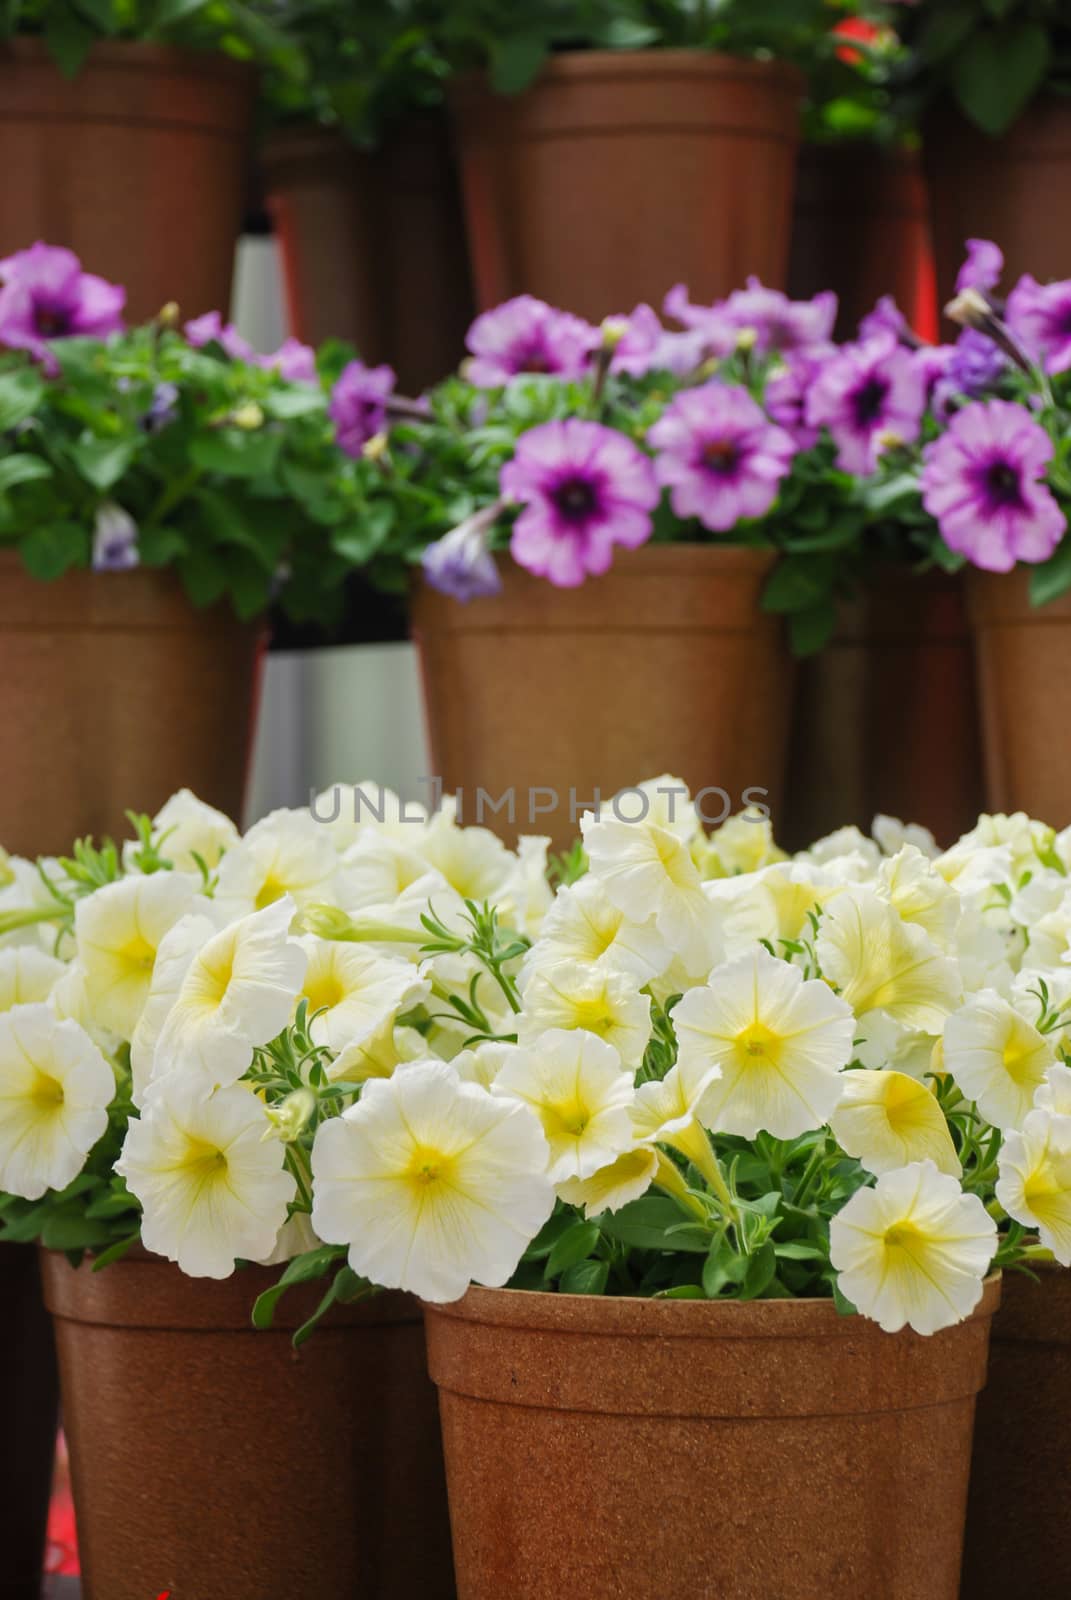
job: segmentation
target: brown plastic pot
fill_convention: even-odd
[[[0,46],[0,162],[6,177],[0,189],[0,257],[40,240],[74,249],[87,269],[128,287],[127,320],[152,318],[166,301],[176,300],[187,317],[229,305],[236,242],[242,219],[247,150],[257,78],[251,67],[220,56],[137,42],[97,43],[73,80],[61,74],[40,39],[19,39]]]
[[[925,159],[930,183],[939,293],[944,303],[952,294],[966,238],[977,237],[996,240],[1006,254],[1004,285],[1009,288],[1026,271],[1042,282],[1066,277],[1071,256],[1071,218],[1066,201],[1071,178],[1071,101],[1054,96],[1036,99],[1012,128],[998,139],[988,136],[949,105],[934,114],[926,129]]]
[[[785,286],[802,83],[795,70],[783,64],[745,60],[697,50],[567,52],[553,57],[533,86],[513,98],[494,94],[482,77],[458,80],[453,99],[477,300],[483,309],[524,291],[595,320],[646,301],[658,307],[667,289],[683,280],[697,301],[710,301],[740,286],[751,272],[773,287]]]
[[[990,1319],[1000,1299],[995,1278],[971,1319],[928,1340],[907,1332],[890,1337],[862,1318],[839,1318],[831,1301],[710,1302],[634,1300],[473,1289],[456,1305],[426,1307],[429,1369],[439,1388],[459,1600],[557,1600],[566,1592],[592,1600],[664,1600],[668,1593],[746,1600],[956,1600],[975,1396],[984,1382]]]
[[[298,337],[315,345],[332,336],[352,341],[368,364],[386,362],[395,368],[403,391],[417,393],[455,369],[464,352],[464,337],[473,309],[458,180],[445,122],[430,116],[414,121],[377,152],[362,152],[333,131],[303,125],[275,133],[265,144],[262,161],[269,206],[281,244],[291,328]]]
[[[1022,810],[1059,829],[1071,822],[1071,747],[1064,732],[1071,718],[1071,593],[1040,607],[1032,607],[1029,597],[1030,567],[1020,566],[1007,575],[971,570],[968,579],[969,609],[974,638],[980,692],[988,809],[1003,812]]]
[[[453,1586],[435,1394],[425,1371],[420,1307],[407,1296],[389,1295],[334,1311],[299,1354],[292,1349],[291,1332],[315,1307],[323,1288],[315,1283],[282,1299],[273,1331],[257,1332],[249,1320],[254,1297],[278,1278],[278,1269],[250,1268],[220,1282],[186,1279],[175,1266],[155,1258],[126,1259],[95,1274],[87,1263],[75,1271],[61,1254],[43,1255],[46,1300],[55,1321],[86,1600],[141,1600],[169,1589],[173,1600],[291,1600],[318,1595],[340,1600],[452,1600]]]
[[[923,575],[890,566],[873,575],[861,597],[841,608],[837,630],[826,650],[800,664],[790,747],[783,841],[788,848],[801,849],[842,824],[854,823],[868,832],[877,812],[929,826],[940,843],[948,845],[974,825],[984,805],[983,762],[973,652],[962,579],[934,571]]]
[[[765,789],[776,825],[786,749],[793,669],[779,619],[759,611],[760,596],[775,557],[739,547],[668,544],[617,553],[611,571],[573,590],[560,589],[501,558],[502,593],[463,604],[420,584],[413,598],[413,633],[418,645],[434,771],[448,792],[464,790],[461,813],[467,823],[483,821],[509,839],[521,832],[549,833],[558,849],[567,847],[579,834],[579,816],[599,790],[605,803],[622,788],[669,772],[693,790],[722,789],[702,802],[709,821],[742,808],[746,789]],[[507,789],[515,792],[515,815],[476,811],[478,787],[497,800]]]
[[[240,817],[256,705],[262,636],[258,625],[240,623],[226,605],[195,611],[173,573],[146,570],[118,573],[72,572],[49,584],[30,577],[15,551],[0,551],[0,722],[8,764],[19,780],[0,785],[0,839],[9,852],[30,855],[68,850],[76,837],[127,834],[126,809],[153,813],[174,790],[186,786],[230,815]]]
[[[932,340],[937,337],[937,310],[928,198],[920,161],[912,151],[887,151],[870,141],[847,141],[835,144],[804,144],[799,158],[788,287],[794,298],[808,298],[830,288],[838,294],[837,336],[853,339],[860,321],[883,295],[891,294],[919,336]]]
[[[0,1244],[0,1549],[3,1553],[0,1569],[0,1595],[5,1600],[39,1600],[58,1419],[58,1384],[51,1325],[43,1306],[36,1250],[26,1245]]]
[[[969,1495],[962,1595],[965,1600],[1004,1600],[1020,1595],[1036,1600],[1064,1600],[1071,1591],[1071,1549],[1067,1537],[1067,1509],[1071,1488],[1068,1442],[1071,1437],[1071,1272],[1042,1268],[1039,1283],[1013,1272],[1005,1278],[1002,1304],[992,1324],[988,1386],[979,1399]]]

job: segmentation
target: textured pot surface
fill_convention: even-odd
[[[239,623],[227,604],[197,612],[172,573],[144,570],[121,573],[73,572],[50,584],[29,577],[15,552],[0,551],[0,721],[21,778],[0,790],[0,840],[9,851],[29,855],[68,850],[78,835],[128,835],[127,809],[152,813],[183,785],[234,817],[240,817],[256,700],[261,634],[258,625]]]
[[[515,819],[485,811],[482,820],[509,839],[519,832],[549,833],[561,849],[579,835],[579,816],[599,789],[604,803],[625,786],[668,773],[685,781],[694,792],[717,786],[727,793],[731,812],[741,809],[746,788],[766,789],[776,826],[790,710],[792,670],[779,619],[759,611],[759,599],[774,558],[761,551],[684,544],[617,552],[610,572],[570,591],[558,588],[501,559],[502,593],[463,604],[422,585],[414,594],[413,631],[419,647],[434,768],[448,792],[464,788],[463,820],[475,823],[477,786],[496,799],[509,788],[516,791]],[[725,810],[724,796],[710,795],[702,803],[712,822]],[[528,815],[528,794],[538,788],[541,812]],[[576,794],[576,816],[571,816],[570,789]]]
[[[316,1305],[324,1287],[313,1283],[283,1299],[272,1331],[254,1331],[249,1316],[255,1295],[278,1279],[278,1269],[249,1268],[222,1282],[185,1279],[172,1264],[152,1258],[123,1260],[95,1275],[87,1264],[76,1270],[59,1254],[44,1254],[46,1300],[55,1320],[86,1600],[143,1600],[167,1588],[175,1600],[302,1600],[322,1595],[347,1600],[450,1600],[453,1589],[435,1397],[425,1371],[420,1307],[405,1295],[387,1295],[333,1312],[301,1352],[294,1352],[289,1335]]]
[[[6,177],[0,193],[0,256],[41,240],[75,249],[87,269],[128,287],[127,320],[149,319],[169,300],[177,301],[186,317],[229,305],[236,242],[242,220],[247,147],[257,80],[252,68],[221,56],[149,44],[116,42],[95,45],[74,79],[62,75],[38,39],[20,39],[0,46],[0,157]]]
[[[927,126],[925,156],[930,181],[940,303],[952,296],[958,267],[962,264],[964,239],[972,237],[995,240],[1005,253],[1005,292],[1027,271],[1041,282],[1066,278],[1071,260],[1071,217],[1065,200],[1071,175],[1071,103],[1060,96],[1036,99],[1007,133],[994,140],[950,107],[938,111]]]
[[[1071,746],[1065,734],[1071,714],[1071,595],[1065,595],[1042,607],[1031,607],[1029,596],[1030,568],[1021,566],[1008,575],[971,571],[968,578],[968,595],[975,646],[981,707],[988,810],[1007,812],[1022,810],[1060,829],[1071,821]]]
[[[804,144],[799,158],[788,287],[793,298],[808,298],[830,288],[838,294],[837,336],[854,339],[859,321],[883,295],[891,294],[914,330],[927,339],[937,337],[937,309],[926,184],[917,155],[907,152],[886,153],[872,141],[850,141],[831,144]]]
[[[566,52],[554,57],[534,84],[518,96],[496,96],[480,78],[459,81],[453,99],[477,296],[482,309],[524,291],[596,320],[644,301],[658,306],[668,288],[683,280],[696,300],[708,302],[742,286],[749,272],[776,288],[785,284],[802,84],[794,69],[696,50]]]
[[[974,661],[963,580],[938,572],[920,574],[888,567],[875,576],[858,599],[842,608],[836,633],[823,652],[799,664],[790,749],[783,844],[797,850],[845,823],[854,823],[867,832],[878,812],[928,826],[941,844],[949,845],[974,824],[985,802],[981,735]]]
[[[31,1246],[0,1244],[0,1552],[0,1597],[4,1600],[39,1600],[58,1417],[58,1386],[51,1326],[42,1301],[37,1253]]]
[[[992,1325],[989,1378],[978,1404],[964,1557],[963,1600],[1007,1600],[1020,1595],[1036,1600],[1065,1600],[1071,1592],[1071,1548],[1067,1536],[1067,1511],[1071,1487],[1071,1272],[1053,1267],[1041,1270],[1039,1283],[1013,1272],[1004,1278],[1002,1303]]]
[[[268,198],[282,250],[291,326],[296,336],[315,345],[332,336],[353,341],[367,365],[386,362],[396,369],[402,391],[417,393],[455,369],[464,352],[464,337],[473,309],[458,179],[446,126],[432,116],[414,123],[375,153],[362,152],[329,130],[300,126],[275,133],[266,143],[262,159]]]
[[[658,1600],[677,1592],[728,1600],[956,1600],[975,1394],[984,1382],[989,1322],[1000,1296],[994,1279],[972,1319],[929,1340],[907,1332],[891,1337],[861,1318],[839,1319],[831,1302],[720,1303],[621,1300],[472,1289],[457,1305],[426,1307],[429,1367],[439,1389],[460,1600],[508,1594],[515,1600],[551,1600],[571,1592],[591,1600]]]

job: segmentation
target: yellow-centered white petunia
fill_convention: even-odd
[[[892,1334],[906,1325],[927,1336],[967,1318],[981,1299],[984,1280],[997,1247],[997,1227],[977,1195],[965,1194],[956,1178],[939,1171],[931,1161],[921,1161],[881,1175],[873,1188],[859,1190],[830,1222],[830,1259],[838,1274],[840,1290],[857,1309]]]
[[[31,1200],[39,1199],[48,1189],[61,1190],[77,1176],[87,1156],[107,1128],[108,1108],[117,1091],[113,1070],[89,1036],[72,1020],[60,1020],[46,1004],[18,1005],[0,1015],[0,1191]]]
[[[977,1103],[981,1115],[994,1126],[1003,1129],[1021,1127],[1056,1056],[1050,1041],[994,991],[981,991],[946,1021],[943,1037],[943,1065],[963,1094]]]
[[[551,1214],[555,1196],[547,1173],[548,1147],[538,1120],[527,1106],[465,1082],[443,1061],[426,1061],[399,1068],[391,1078],[369,1081],[357,1105],[319,1128],[312,1153],[314,1188],[313,1227],[325,1242],[349,1245],[349,1264],[355,1272],[384,1287],[405,1289],[439,1303],[461,1297],[472,1280],[494,1287],[507,1283],[532,1238]]]
[[[713,1131],[753,1137],[761,1130],[788,1140],[825,1123],[841,1096],[841,1069],[851,1060],[854,1020],[850,1007],[819,980],[805,980],[799,969],[757,947],[751,954],[714,969],[706,986],[689,990],[671,1012],[679,1043],[678,1061],[682,1071],[699,1075],[710,1063],[720,1067],[720,1078],[709,1087],[704,1099],[704,1122]]]
[[[522,987],[523,1010],[516,1023],[520,1044],[531,1044],[550,1029],[581,1029],[596,1035],[615,1048],[626,1067],[636,1070],[642,1060],[651,1032],[651,1001],[640,992],[636,978],[617,972],[594,969],[575,961],[529,972]]]
[[[25,945],[0,950],[0,1012],[10,1010],[13,1006],[44,1001],[68,969],[67,964],[33,946]]]
[[[229,849],[220,864],[216,898],[227,918],[235,918],[267,908],[286,896],[298,907],[331,899],[334,880],[338,869],[338,857],[327,830],[305,812],[278,810],[261,819],[237,845]]]
[[[624,1069],[618,1052],[601,1038],[585,1031],[552,1029],[512,1053],[493,1080],[493,1092],[522,1101],[534,1111],[540,1122],[550,1150],[548,1175],[555,1185],[572,1178],[587,1178],[628,1149],[634,1142],[629,1108],[634,1096],[634,1073]]]
[[[605,1212],[613,1212],[647,1193],[660,1169],[660,1154],[652,1145],[640,1144],[620,1154],[610,1163],[585,1179],[568,1179],[558,1185],[558,1195],[566,1203],[582,1209],[586,1217],[593,1218]]]
[[[878,1175],[929,1158],[940,1171],[959,1177],[961,1166],[944,1113],[931,1089],[924,1083],[898,1070],[854,1070],[842,1073],[842,1097],[830,1117],[830,1127],[842,1150],[856,1159],[870,1172]]]
[[[996,1198],[1012,1218],[1031,1229],[1037,1229],[1041,1242],[1065,1268],[1071,1265],[1071,1117],[1039,1109],[1028,1114],[1021,1130],[1006,1133],[998,1158],[999,1177],[996,1187]]]
[[[651,921],[636,925],[609,897],[602,883],[589,874],[573,885],[560,889],[542,924],[539,935],[524,960],[524,974],[563,962],[579,962],[596,969],[633,975],[639,986],[665,972],[673,957]]]
[[[877,1010],[906,1026],[933,1033],[940,1032],[946,1018],[962,999],[962,981],[955,963],[939,951],[923,928],[904,921],[893,907],[868,888],[853,885],[830,901],[822,917],[816,947],[822,971],[861,1020]]]
[[[398,1013],[409,1010],[430,996],[430,985],[409,962],[383,957],[360,945],[305,936],[297,941],[308,960],[299,999],[307,1002],[314,1043],[325,1045],[337,1054],[348,1045],[393,1022]]]
[[[182,789],[171,796],[152,821],[152,834],[161,855],[178,870],[195,873],[200,871],[199,860],[210,870],[218,866],[223,854],[238,842],[240,835],[234,823],[226,815],[200,800],[189,789]]]
[[[157,951],[164,936],[179,919],[195,908],[199,900],[200,881],[189,874],[163,871],[149,875],[135,874],[108,885],[78,902],[74,919],[79,964],[84,972],[86,996],[98,1022],[124,1039],[131,1039],[150,991]]]

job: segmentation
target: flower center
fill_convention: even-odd
[[[417,1145],[413,1150],[406,1173],[409,1182],[418,1193],[423,1193],[439,1184],[448,1184],[453,1177],[454,1160],[436,1147]]]
[[[991,500],[999,507],[1018,507],[1022,505],[1021,479],[1018,471],[1006,461],[997,460],[986,469],[984,477],[985,489]]]
[[[577,1097],[573,1100],[546,1107],[543,1118],[546,1131],[551,1137],[578,1138],[583,1135],[590,1121],[590,1114],[587,1106]]]
[[[881,417],[888,392],[888,382],[874,375],[866,381],[856,392],[854,398],[854,410],[857,423],[860,427],[872,424]]]
[[[264,880],[256,898],[255,904],[256,910],[262,910],[278,901],[287,891],[286,886],[270,872]]]
[[[303,993],[308,1002],[309,1016],[322,1010],[329,1010],[340,1004],[345,997],[345,989],[334,972],[328,971],[311,977],[307,980]]]
[[[712,440],[703,447],[702,454],[703,465],[716,474],[726,476],[734,472],[739,462],[740,452],[736,442],[729,440]]]
[[[59,1080],[37,1068],[29,1098],[35,1110],[45,1116],[63,1106],[65,1099],[65,1091]]]
[[[589,480],[577,476],[562,481],[554,491],[552,497],[559,512],[567,521],[580,523],[588,519],[597,508],[598,502],[594,487]]]
[[[922,1239],[921,1233],[915,1224],[909,1221],[902,1221],[890,1226],[885,1232],[884,1243],[887,1250],[896,1251],[911,1255]]]
[[[69,320],[66,313],[37,306],[34,313],[34,319],[37,333],[44,338],[60,337],[66,334],[68,330]]]
[[[756,1021],[740,1032],[735,1040],[738,1065],[744,1070],[763,1069],[777,1070],[780,1051],[781,1037],[761,1022]]]

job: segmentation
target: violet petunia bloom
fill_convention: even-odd
[[[818,441],[821,430],[806,423],[806,403],[809,390],[826,356],[824,352],[795,351],[787,354],[772,370],[767,378],[763,400],[768,417],[790,434],[799,450],[810,450]]]
[[[466,343],[471,355],[464,368],[465,376],[478,388],[499,388],[518,376],[529,374],[547,374],[576,380],[590,370],[591,358],[600,343],[600,331],[573,314],[560,311],[529,295],[520,295],[477,317],[467,332]]]
[[[604,336],[607,328],[613,328],[618,335],[611,362],[611,371],[637,377],[641,377],[658,368],[656,364],[660,348],[666,332],[656,312],[647,304],[641,303],[627,316],[607,318],[603,325]]]
[[[257,364],[267,369],[275,370],[288,382],[316,384],[318,380],[315,351],[294,337],[288,337],[273,354],[257,358]]]
[[[130,514],[113,501],[105,501],[99,507],[95,519],[92,556],[92,569],[98,572],[112,572],[130,570],[140,565],[137,544],[137,526]]]
[[[1011,332],[1033,359],[1041,361],[1047,372],[1055,374],[1071,368],[1071,280],[1041,285],[1028,273],[1020,279],[1007,299],[1006,320]]]
[[[892,442],[910,443],[918,437],[927,396],[927,376],[913,353],[897,345],[888,334],[859,344],[845,346],[820,369],[807,397],[806,420],[811,427],[827,427],[837,449],[837,465],[846,472],[865,477],[875,471],[880,453]]]
[[[985,571],[1009,572],[1018,560],[1037,563],[1051,556],[1066,531],[1067,520],[1043,478],[1055,448],[1048,434],[1021,405],[1000,400],[972,403],[954,415],[945,432],[925,450],[921,484],[924,507],[936,520],[945,543]]]
[[[669,490],[672,509],[682,519],[696,517],[708,530],[728,532],[740,521],[762,517],[776,501],[781,480],[789,471],[798,447],[789,433],[772,423],[744,388],[715,381],[680,393],[648,432],[648,442],[656,449],[655,470],[659,483]]]
[[[970,327],[963,329],[951,351],[951,357],[933,389],[932,406],[938,417],[949,418],[959,400],[978,398],[995,385],[1007,370],[1008,360],[1002,350],[982,331]]]
[[[899,342],[909,331],[907,320],[892,295],[886,295],[881,297],[870,312],[861,319],[858,326],[858,341],[863,342],[884,334],[890,334]]]
[[[955,287],[957,296],[970,288],[987,293],[998,285],[1004,269],[1004,256],[999,246],[992,241],[972,238],[966,241],[966,258],[958,273]]]
[[[473,514],[425,550],[422,557],[422,566],[426,580],[433,588],[462,602],[498,593],[501,589],[501,579],[487,544],[487,530],[503,511],[500,503]]]
[[[615,545],[634,548],[644,545],[652,531],[651,513],[661,498],[652,462],[625,434],[592,421],[570,419],[546,423],[524,432],[517,441],[514,457],[503,468],[499,480],[504,498],[524,507],[513,528],[511,550],[515,562],[559,587],[578,587],[589,574],[604,574],[610,567]]]
[[[355,359],[343,369],[333,389],[328,407],[328,414],[334,424],[336,441],[344,452],[354,458],[360,457],[365,445],[386,427],[387,404],[395,388],[396,376],[393,369],[385,365],[370,368]]]
[[[154,387],[153,396],[148,410],[142,420],[142,426],[147,433],[155,433],[170,425],[177,415],[180,398],[179,388],[171,382],[160,382]]]
[[[193,348],[201,348],[210,343],[217,343],[231,359],[255,363],[258,358],[253,348],[238,332],[232,324],[224,322],[219,311],[210,311],[186,323],[183,331],[187,341]]]
[[[122,314],[127,291],[93,274],[83,272],[78,257],[70,250],[39,242],[0,261],[0,345],[28,350],[36,359],[49,359],[48,346],[51,340],[75,336],[103,337],[123,327]]]
[[[692,304],[685,285],[677,285],[667,293],[663,306],[665,313],[687,328],[706,334],[710,353],[718,357],[728,356],[737,346],[743,333],[754,334],[755,348],[759,354],[800,350],[827,343],[831,338],[837,310],[837,296],[827,291],[808,301],[793,301],[779,291],[767,289],[756,277],[750,277],[746,289],[736,291],[725,300],[708,307]]]

